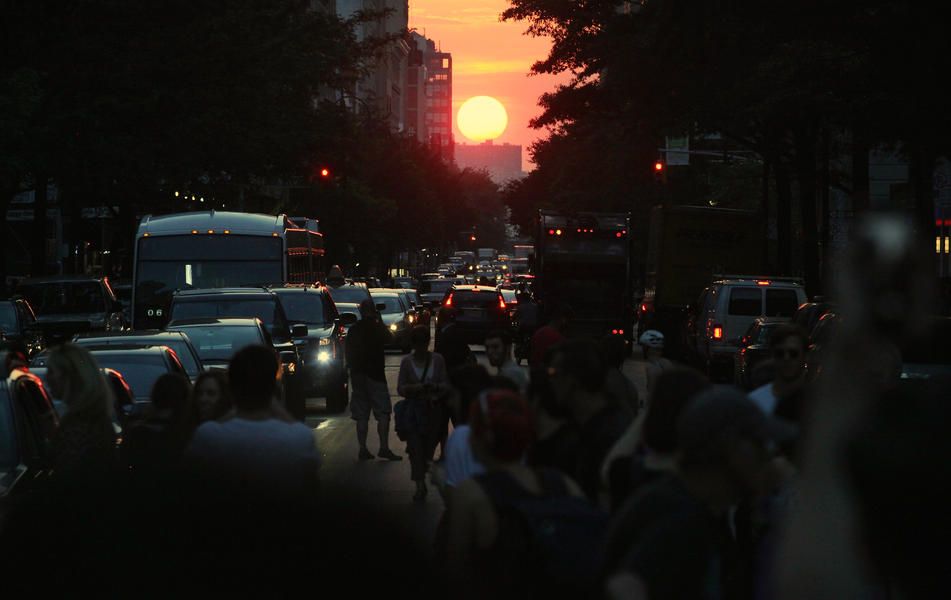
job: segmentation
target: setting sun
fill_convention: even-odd
[[[460,131],[468,138],[473,141],[479,142],[496,139],[505,131],[508,123],[508,117],[504,107],[497,99],[487,96],[476,96],[465,101],[459,110],[457,116],[457,124]]]

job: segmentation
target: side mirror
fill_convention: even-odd
[[[291,338],[302,338],[308,336],[308,326],[305,324],[297,324],[292,327]]]
[[[352,326],[358,321],[358,317],[354,313],[346,312],[341,314],[339,319],[341,323],[345,326]]]

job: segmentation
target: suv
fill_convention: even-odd
[[[290,324],[307,326],[307,335],[303,338],[295,338],[294,342],[298,347],[303,367],[304,383],[310,392],[326,398],[328,411],[341,412],[346,408],[348,400],[348,383],[344,347],[345,325],[356,322],[356,317],[349,313],[342,320],[327,287],[319,284],[286,284],[282,287],[273,287],[272,291],[280,298]]]
[[[57,276],[27,279],[19,285],[18,292],[27,298],[37,317],[37,325],[44,333],[48,344],[69,341],[75,334],[90,331],[122,331],[126,325],[122,309],[106,277],[77,275],[73,276]]]
[[[807,299],[802,282],[798,279],[774,277],[732,276],[716,280],[703,291],[697,305],[697,312],[689,328],[692,345],[711,374],[723,372],[733,374],[733,359],[741,338],[757,318],[768,317],[790,320],[796,311]]]
[[[36,319],[33,311],[28,301],[22,298],[15,298],[8,300],[0,300],[0,334],[6,341],[18,343],[25,349],[30,357],[44,349],[44,339],[36,324]]]
[[[272,339],[273,348],[277,352],[289,378],[286,384],[288,392],[288,407],[292,414],[302,420],[304,416],[306,387],[297,374],[304,370],[297,347],[293,340],[307,338],[307,326],[291,327],[279,298],[273,291],[267,288],[219,288],[214,289],[197,289],[178,291],[173,294],[169,311],[170,321],[177,321],[228,317],[241,318],[259,318]]]
[[[456,328],[466,343],[475,344],[484,344],[486,334],[495,329],[507,329],[511,327],[511,321],[505,301],[500,292],[494,287],[474,285],[452,287],[443,302],[443,306],[457,309],[456,320]]]

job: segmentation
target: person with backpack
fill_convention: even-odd
[[[471,445],[476,458],[484,465],[486,472],[464,481],[454,490],[449,507],[446,575],[454,596],[469,598],[536,598],[586,596],[591,592],[597,571],[599,550],[607,522],[606,515],[590,504],[580,489],[571,479],[555,470],[531,468],[524,463],[524,458],[535,437],[533,415],[526,401],[514,391],[493,389],[482,393],[470,408]]]

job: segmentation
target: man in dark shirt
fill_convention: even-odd
[[[374,455],[367,448],[368,425],[371,409],[376,419],[380,444],[379,457],[391,460],[403,459],[391,451],[388,446],[390,417],[392,406],[385,376],[385,346],[389,336],[372,300],[366,299],[360,305],[362,319],[349,328],[346,340],[346,357],[351,379],[351,416],[356,421],[357,437],[360,448],[358,458],[362,460],[374,459]]]
[[[629,499],[617,514],[608,535],[604,561],[605,591],[608,598],[720,599],[749,597],[752,582],[742,570],[735,541],[728,524],[728,512],[733,507],[767,492],[772,480],[770,442],[783,443],[795,435],[795,430],[765,414],[737,390],[709,390],[692,399],[678,419],[678,442],[680,449],[676,473],[649,486]]]
[[[466,364],[470,364],[475,362],[470,348],[459,332],[456,322],[457,310],[451,307],[444,307],[439,310],[438,321],[438,327],[433,351],[442,355],[451,381],[453,370]]]

